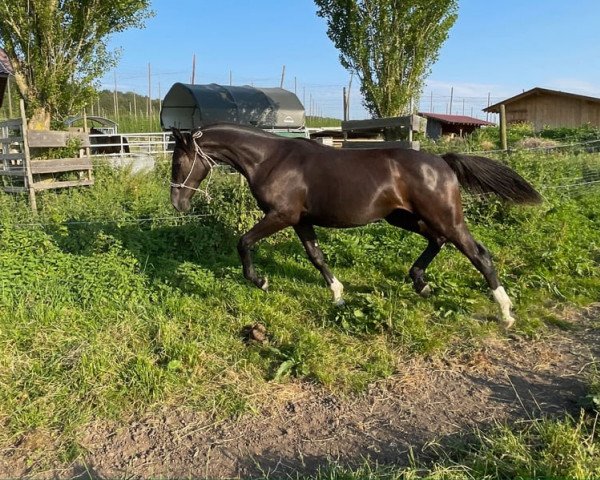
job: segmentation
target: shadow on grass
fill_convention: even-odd
[[[431,398],[422,398],[421,408],[402,398],[387,397],[391,404],[385,409],[376,408],[372,416],[362,420],[375,426],[371,431],[360,432],[360,421],[356,418],[356,425],[347,425],[336,429],[335,412],[331,412],[331,419],[321,418],[322,430],[306,432],[304,437],[316,439],[303,444],[303,456],[287,455],[283,449],[275,443],[252,458],[239,458],[238,472],[255,477],[267,473],[271,476],[315,475],[332,467],[353,470],[360,469],[368,459],[369,464],[387,468],[418,467],[428,469],[436,465],[454,466],[454,462],[468,461],[467,453],[487,448],[474,430],[492,433],[500,425],[507,423],[513,425],[542,418],[560,420],[567,414],[577,419],[579,412],[578,401],[585,392],[585,386],[579,378],[566,379],[553,373],[532,375],[531,370],[515,368],[511,377],[488,379],[475,375],[462,378],[463,385],[453,385],[451,380],[440,381],[436,398],[448,398],[447,408],[436,408]],[[484,400],[484,395],[472,395],[472,389],[483,389],[494,401],[476,405],[476,399]],[[330,440],[325,446],[328,453],[318,454],[317,439],[338,437],[338,441]],[[294,421],[288,419],[287,429],[292,431],[296,426]],[[418,413],[414,412],[415,407],[422,410]],[[395,413],[391,407],[394,403],[396,408]],[[458,402],[465,404],[459,408]]]
[[[228,226],[217,220],[213,219],[203,223],[188,223],[176,226],[152,225],[119,225],[115,223],[89,223],[65,222],[66,230],[64,226],[48,227],[47,232],[52,235],[56,243],[63,252],[73,255],[91,256],[106,251],[116,242],[120,244],[136,258],[144,273],[153,282],[165,283],[174,286],[187,293],[198,293],[188,283],[182,282],[180,267],[187,262],[210,271],[218,278],[229,276],[234,268],[239,283],[254,288],[243,276],[240,260],[237,251],[238,234]],[[255,266],[261,275],[265,275],[271,278],[283,274],[304,283],[326,287],[321,275],[310,264],[299,241],[295,238],[280,241],[275,245],[262,241],[254,249],[253,256]],[[273,254],[275,250],[288,253],[299,260],[282,262]]]
[[[213,427],[211,418],[204,418],[194,428],[183,443],[175,444],[170,440],[177,434],[176,422],[136,424],[136,433],[141,440],[152,439],[150,450],[143,441],[131,445],[134,454],[144,455],[149,467],[168,472],[174,478],[293,478],[320,473],[319,478],[380,478],[372,475],[340,475],[345,471],[364,468],[366,463],[381,469],[419,468],[420,477],[436,465],[451,468],[461,465],[469,466],[477,452],[489,452],[503,459],[506,446],[506,464],[511,462],[510,444],[500,442],[496,433],[499,425],[508,425],[517,433],[537,418],[563,420],[566,414],[576,419],[579,415],[578,401],[587,389],[579,371],[583,359],[571,354],[572,343],[568,340],[544,347],[544,351],[562,353],[561,360],[546,371],[540,371],[534,348],[522,353],[523,344],[485,351],[489,358],[472,357],[501,367],[496,370],[461,368],[440,369],[433,365],[426,369],[424,378],[417,368],[406,378],[373,387],[366,396],[348,402],[326,390],[306,389],[300,395],[290,396],[284,405],[246,419],[230,420]],[[91,452],[85,461],[99,472],[114,471],[126,464],[116,450],[105,450],[101,444],[98,449],[103,455]],[[597,350],[599,330],[592,329],[576,343],[583,349]],[[131,474],[146,476],[143,463],[138,471],[132,469]],[[494,440],[493,444],[481,442],[483,437]],[[396,478],[400,475],[382,475],[381,478]],[[490,464],[490,475],[494,473],[494,464]],[[530,449],[534,455],[537,444]]]

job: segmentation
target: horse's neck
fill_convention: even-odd
[[[263,149],[257,148],[255,143],[244,141],[244,137],[227,139],[225,148],[215,154],[215,159],[229,165],[245,177],[250,183],[256,171],[265,158]]]

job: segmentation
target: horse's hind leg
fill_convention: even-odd
[[[294,228],[303,245],[312,264],[319,270],[333,294],[333,302],[337,305],[343,305],[344,303],[342,296],[343,290],[343,284],[333,275],[325,261],[324,255],[317,242],[317,238],[313,226],[308,224],[297,224]]]
[[[428,238],[428,245],[411,267],[409,271],[409,276],[411,277],[415,291],[425,298],[431,294],[431,288],[425,280],[425,270],[439,252],[445,241],[443,238]]]
[[[515,321],[511,313],[512,303],[499,281],[490,255],[487,249],[481,244],[475,241],[463,222],[456,230],[456,234],[449,239],[461,252],[467,256],[476,269],[482,273],[489,287],[492,291],[493,297],[500,307],[503,323],[506,328],[511,327]]]
[[[393,225],[419,234],[426,238],[428,242],[427,246],[411,267],[409,271],[409,275],[413,282],[413,286],[416,292],[424,297],[430,296],[431,288],[425,280],[425,270],[437,255],[444,244],[446,240],[444,237],[434,234],[418,216],[405,210],[398,209],[386,217],[386,221]]]

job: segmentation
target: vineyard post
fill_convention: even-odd
[[[24,100],[21,98],[19,103],[20,107],[21,123],[22,123],[21,130],[23,140],[24,160],[23,158],[26,176],[26,184],[29,196],[30,206],[34,215],[37,215],[37,207],[35,191],[31,169],[30,156],[29,144],[27,136],[27,117],[26,117]]]
[[[282,69],[280,85],[280,88],[283,88],[285,77],[285,70],[286,68],[284,64],[282,68]]]
[[[11,87],[10,74],[7,78],[7,87],[8,99],[9,113],[9,117],[7,118],[12,118],[13,116],[12,98],[11,91]]]
[[[507,135],[506,114],[505,105],[501,103],[500,108],[500,131],[501,149],[505,151],[508,150],[507,139]]]

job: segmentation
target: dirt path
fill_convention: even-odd
[[[381,464],[406,464],[411,447],[418,456],[429,441],[447,442],[462,431],[478,426],[484,428],[496,421],[509,421],[578,411],[577,403],[585,393],[584,370],[600,352],[600,306],[595,306],[569,319],[576,327],[573,331],[556,330],[538,341],[510,338],[488,342],[481,350],[463,358],[414,361],[406,366],[404,372],[374,386],[361,397],[344,401],[318,388],[300,382],[286,387],[286,401],[278,402],[256,415],[249,415],[241,420],[216,422],[207,416],[185,411],[168,411],[124,425],[110,424],[97,425],[86,432],[81,440],[89,453],[77,464],[38,475],[47,478],[188,478],[227,478],[289,473],[293,471],[309,473],[332,462],[353,466],[368,458]],[[31,446],[25,443],[0,453],[0,478],[27,476],[32,463]]]

